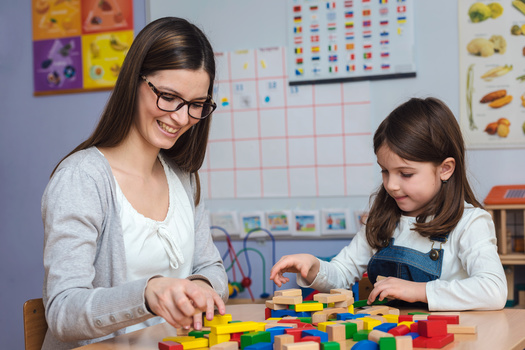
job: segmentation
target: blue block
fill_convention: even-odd
[[[271,310],[271,316],[275,318],[281,318],[287,316],[297,316],[297,312],[293,311],[295,310],[283,309],[285,310]]]
[[[404,335],[409,336],[413,337],[411,338],[414,339],[420,336],[418,333],[414,332],[411,332]]]
[[[370,340],[361,340],[352,346],[351,350],[379,350],[379,345],[376,343]]]
[[[271,336],[271,340],[272,344],[274,342],[274,338],[276,335],[280,335],[285,334],[285,329],[290,328],[294,328],[291,326],[279,326],[277,327],[268,328],[265,332],[269,332]]]
[[[357,317],[353,314],[349,313],[339,313],[335,316],[337,316],[337,320],[345,320],[354,319]]]
[[[372,329],[377,330],[379,330],[384,332],[388,332],[391,329],[396,327],[398,325],[395,323],[384,323],[382,324],[377,326]]]
[[[328,342],[328,334],[325,332],[321,331],[317,329],[313,329],[309,330],[305,330],[302,332],[302,336],[316,336],[320,337],[321,342]]]
[[[273,343],[264,342],[260,342],[260,343],[253,344],[245,347],[244,350],[273,350]]]
[[[357,314],[356,313],[355,318],[361,318],[371,316],[370,314]]]

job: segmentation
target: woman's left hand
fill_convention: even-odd
[[[372,304],[377,298],[381,301],[385,299],[396,299],[403,300],[407,302],[423,302],[427,303],[426,288],[426,282],[413,282],[393,277],[389,277],[377,281],[374,285],[374,288],[371,292],[368,298],[368,305]]]

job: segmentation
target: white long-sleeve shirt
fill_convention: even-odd
[[[465,203],[465,208],[463,216],[456,227],[450,234],[447,242],[442,245],[444,252],[441,278],[427,283],[426,290],[429,310],[435,311],[442,310],[491,310],[503,308],[506,302],[507,294],[507,284],[502,265],[497,252],[496,239],[493,221],[489,213],[484,210]],[[347,246],[330,262],[320,261],[320,271],[310,286],[299,274],[296,279],[299,285],[322,291],[338,288],[350,288],[356,280],[360,279],[367,268],[369,260],[377,252],[367,243],[364,226]],[[432,244],[431,240],[410,229],[415,222],[415,217],[402,216],[398,225],[394,232],[395,245],[407,247],[422,252],[430,251]],[[439,242],[435,242],[434,248],[440,249]]]

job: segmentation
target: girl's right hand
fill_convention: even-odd
[[[270,279],[279,287],[288,282],[289,282],[289,278],[283,276],[283,273],[289,272],[292,273],[299,273],[306,280],[308,284],[311,284],[319,272],[320,264],[319,260],[315,256],[308,254],[297,254],[284,256],[272,267],[270,274]]]

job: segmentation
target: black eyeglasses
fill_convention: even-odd
[[[174,112],[180,110],[184,105],[188,105],[188,112],[189,116],[195,119],[204,119],[210,115],[217,107],[216,103],[212,100],[211,96],[208,96],[206,101],[201,102],[191,101],[185,101],[182,97],[169,93],[161,92],[150,82],[147,79],[143,74],[141,77],[148,85],[157,96],[157,107],[161,110],[167,112]]]

